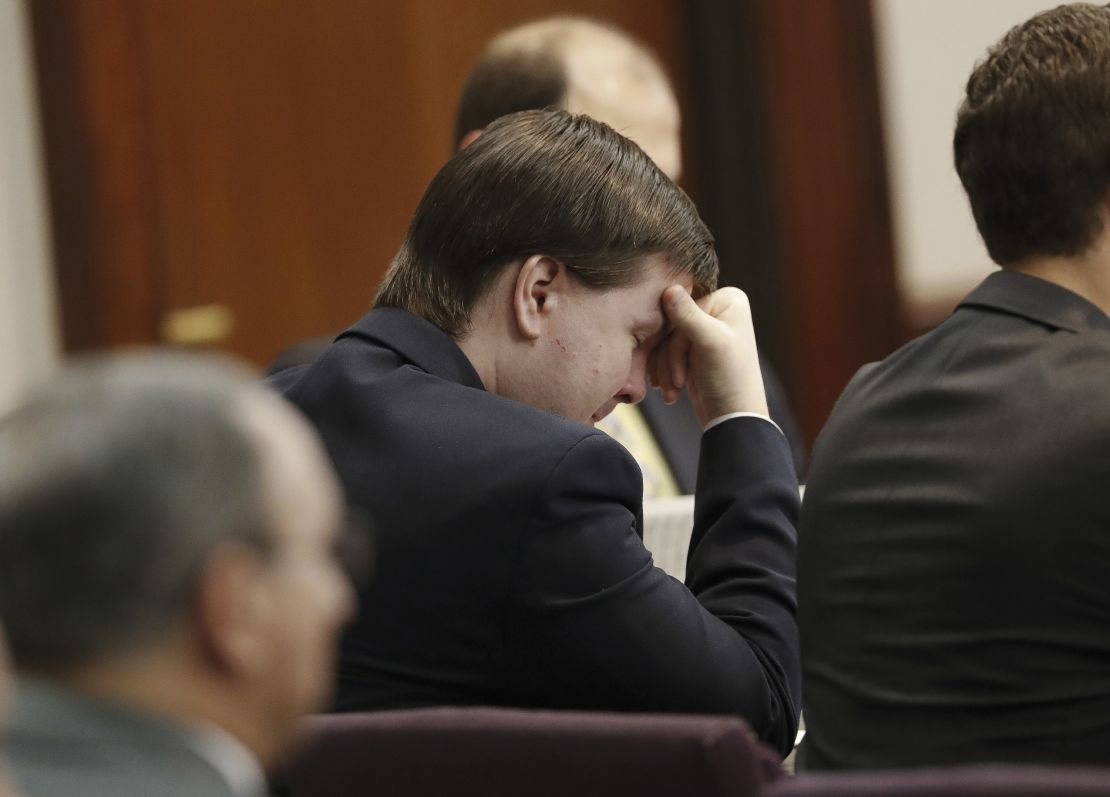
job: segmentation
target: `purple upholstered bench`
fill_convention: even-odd
[[[307,720],[305,747],[289,768],[288,781],[292,797],[551,797],[631,796],[640,797],[754,797],[779,774],[777,756],[754,740],[742,720],[724,717],[561,712],[482,708],[438,708],[405,711],[318,716]]]

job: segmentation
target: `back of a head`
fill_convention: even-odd
[[[560,260],[582,283],[599,289],[634,282],[646,255],[663,253],[676,274],[690,274],[699,293],[715,288],[718,268],[712,237],[689,199],[634,143],[589,117],[550,110],[524,112],[500,118],[474,143],[457,153],[434,178],[417,208],[404,243],[388,271],[376,299],[376,305],[400,307],[425,318],[457,338],[470,330],[470,312],[506,264],[540,253]]]
[[[0,611],[16,670],[59,672],[125,654],[160,633],[187,609],[192,584],[208,550],[230,537],[265,546],[256,451],[236,414],[251,379],[233,366],[181,356],[134,354],[93,360],[71,366],[0,422]]]
[[[457,109],[455,143],[462,142],[469,133],[483,129],[500,116],[525,110],[559,108],[589,115],[638,142],[671,178],[676,178],[680,168],[678,106],[665,72],[649,49],[617,27],[586,18],[560,16],[529,23],[503,32],[488,44],[467,78]]]
[[[499,117],[521,111],[565,106],[567,75],[558,45],[562,37],[563,24],[561,20],[546,20],[512,29],[494,38],[486,47],[466,79],[456,112],[455,141],[458,145],[470,131],[483,129]]]
[[[1089,248],[1103,230],[1099,215],[1110,180],[1110,7],[1074,3],[1041,13],[1009,31],[976,67],[968,81],[966,97],[958,113],[954,142],[955,165],[968,195],[977,224],[992,259],[1004,267],[1034,256],[1075,256]]]

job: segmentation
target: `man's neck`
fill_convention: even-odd
[[[496,364],[495,348],[489,341],[485,340],[481,331],[473,331],[462,337],[454,339],[456,344],[467,358],[479,377],[486,391],[492,393],[497,393]]]
[[[1103,312],[1110,316],[1110,250],[1105,235],[1096,246],[1081,255],[1069,257],[1052,256],[1032,257],[1010,267],[1013,270],[1048,281],[1073,292],[1100,308]]]
[[[271,752],[246,719],[249,713],[236,700],[236,690],[223,684],[220,679],[200,673],[171,659],[141,655],[107,664],[86,666],[68,672],[58,679],[61,684],[83,694],[189,727],[212,726],[232,736],[259,760],[266,760]]]

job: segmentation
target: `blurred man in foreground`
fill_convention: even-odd
[[[0,422],[0,610],[18,679],[8,740],[9,762],[20,785],[36,797],[142,795],[248,797],[263,789],[261,770],[284,752],[298,718],[326,702],[335,636],[351,605],[350,591],[332,556],[341,513],[338,487],[314,434],[285,403],[229,366],[190,358],[134,354],[73,365]]]
[[[807,734],[801,757],[809,768],[888,767],[984,761],[1110,763],[1110,589],[1106,574],[1110,549],[1110,264],[1110,7],[1075,4],[1044,12],[1010,31],[972,72],[955,127],[955,161],[980,232],[1000,271],[987,277],[940,327],[857,375],[839,401],[817,444],[805,500],[799,556],[800,614],[804,654]]]

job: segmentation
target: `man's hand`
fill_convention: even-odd
[[[732,413],[747,412],[769,415],[757,353],[749,303],[746,294],[736,288],[723,288],[695,301],[682,286],[675,285],[666,289],[662,296],[662,308],[675,329],[655,352],[650,367],[652,384],[662,391],[665,402],[674,403],[682,387],[687,385],[698,418],[703,428],[713,419]]]

